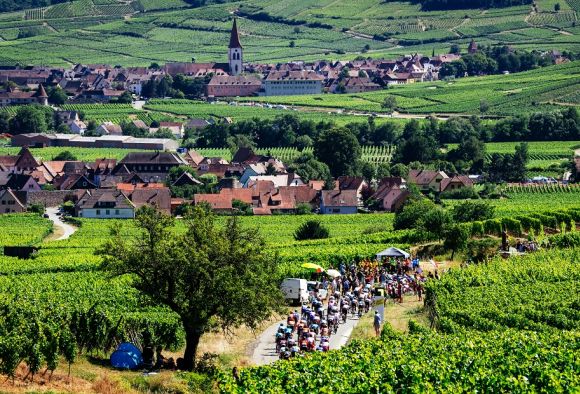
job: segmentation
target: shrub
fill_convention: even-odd
[[[296,214],[301,215],[303,215],[308,214],[312,212],[312,208],[310,204],[305,203],[301,203],[297,205],[296,210]]]
[[[486,201],[467,201],[460,204],[454,206],[452,212],[454,220],[458,222],[462,222],[481,221],[491,219],[494,217],[494,212],[495,208]]]
[[[296,231],[294,235],[295,240],[325,239],[329,237],[329,230],[321,224],[321,222],[317,220],[309,220],[301,225]]]
[[[479,240],[472,240],[468,241],[466,251],[467,249],[467,259],[473,262],[478,263],[484,262],[493,256],[494,256],[499,246],[500,241],[492,238],[487,238]]]
[[[29,212],[41,214],[41,215],[45,213],[45,209],[44,205],[40,204],[32,204],[28,206],[27,211]]]

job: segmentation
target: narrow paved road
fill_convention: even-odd
[[[49,218],[53,223],[55,227],[60,227],[64,233],[62,235],[54,240],[62,240],[67,239],[73,234],[77,231],[77,228],[66,223],[62,221],[58,215],[58,208],[47,208],[46,213],[48,214]]]
[[[285,323],[285,321],[279,321],[266,329],[259,337],[253,352],[252,361],[257,365],[263,365],[273,363],[279,359],[278,355],[275,350],[275,334],[280,323]],[[345,345],[350,337],[354,328],[359,322],[359,318],[353,318],[350,312],[346,323],[340,324],[337,333],[330,337],[330,349],[339,349]]]

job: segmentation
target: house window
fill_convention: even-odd
[[[106,213],[107,216],[110,215],[110,209],[109,211],[107,208]]]
[[[117,217],[120,213],[119,209],[116,209],[115,211],[115,215],[117,215]]]
[[[96,211],[96,215],[100,215],[100,211],[98,208]]]
[[[84,187],[88,186],[87,185],[87,182],[83,182],[82,185]]]
[[[340,209],[338,208],[333,208],[332,211],[334,213],[340,213]]]
[[[5,205],[6,203],[5,199],[4,201],[3,199],[1,202],[1,205]]]

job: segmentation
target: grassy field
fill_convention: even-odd
[[[460,79],[453,81],[443,81],[405,85],[370,93],[344,95],[316,95],[267,97],[240,100],[245,101],[252,100],[276,104],[339,109],[350,111],[383,112],[381,105],[387,95],[396,96],[398,112],[418,114],[455,114],[460,113],[481,114],[480,104],[483,99],[489,104],[489,110],[484,114],[499,115],[513,115],[527,112],[552,110],[562,105],[580,105],[577,92],[580,88],[580,60],[565,64],[509,75],[498,75]]]
[[[574,0],[559,1],[561,12],[554,12],[553,1],[539,1],[539,13],[533,13],[530,5],[488,10],[421,11],[418,5],[402,1],[363,0],[352,2],[345,0],[291,0],[283,2],[271,0],[243,0],[191,9],[184,0],[138,0],[130,2],[118,0],[77,0],[46,8],[0,14],[0,43],[5,49],[0,57],[0,64],[40,64],[65,65],[81,62],[147,66],[150,62],[190,61],[193,56],[198,61],[225,61],[232,14],[238,13],[246,60],[250,62],[272,62],[301,59],[349,59],[361,54],[376,57],[391,57],[395,55],[418,52],[426,53],[446,53],[452,43],[465,48],[472,37],[482,44],[508,44],[516,48],[544,50],[556,49],[580,51],[580,43],[577,38],[578,3]],[[269,16],[269,21],[257,20],[265,15]],[[295,46],[288,46],[294,40]]]

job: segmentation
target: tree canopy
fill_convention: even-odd
[[[276,259],[265,253],[264,241],[256,229],[243,228],[237,217],[230,218],[224,227],[218,225],[210,207],[202,205],[193,208],[186,216],[185,221],[188,230],[182,235],[173,231],[174,219],[150,207],[142,207],[136,213],[136,225],[140,231],[138,236],[128,239],[118,227],[112,229],[112,237],[96,252],[103,256],[102,267],[113,276],[131,275],[131,285],[156,303],[167,306],[180,317],[185,332],[186,344],[184,356],[184,367],[189,370],[194,368],[198,345],[202,335],[216,325],[225,330],[244,325],[253,330],[282,305],[282,297],[276,280],[277,268]]]
[[[333,128],[322,133],[316,142],[314,148],[315,156],[322,162],[327,164],[332,175],[336,177],[343,175],[356,175],[359,171],[362,151],[359,143],[355,136],[347,129],[343,128]]]

